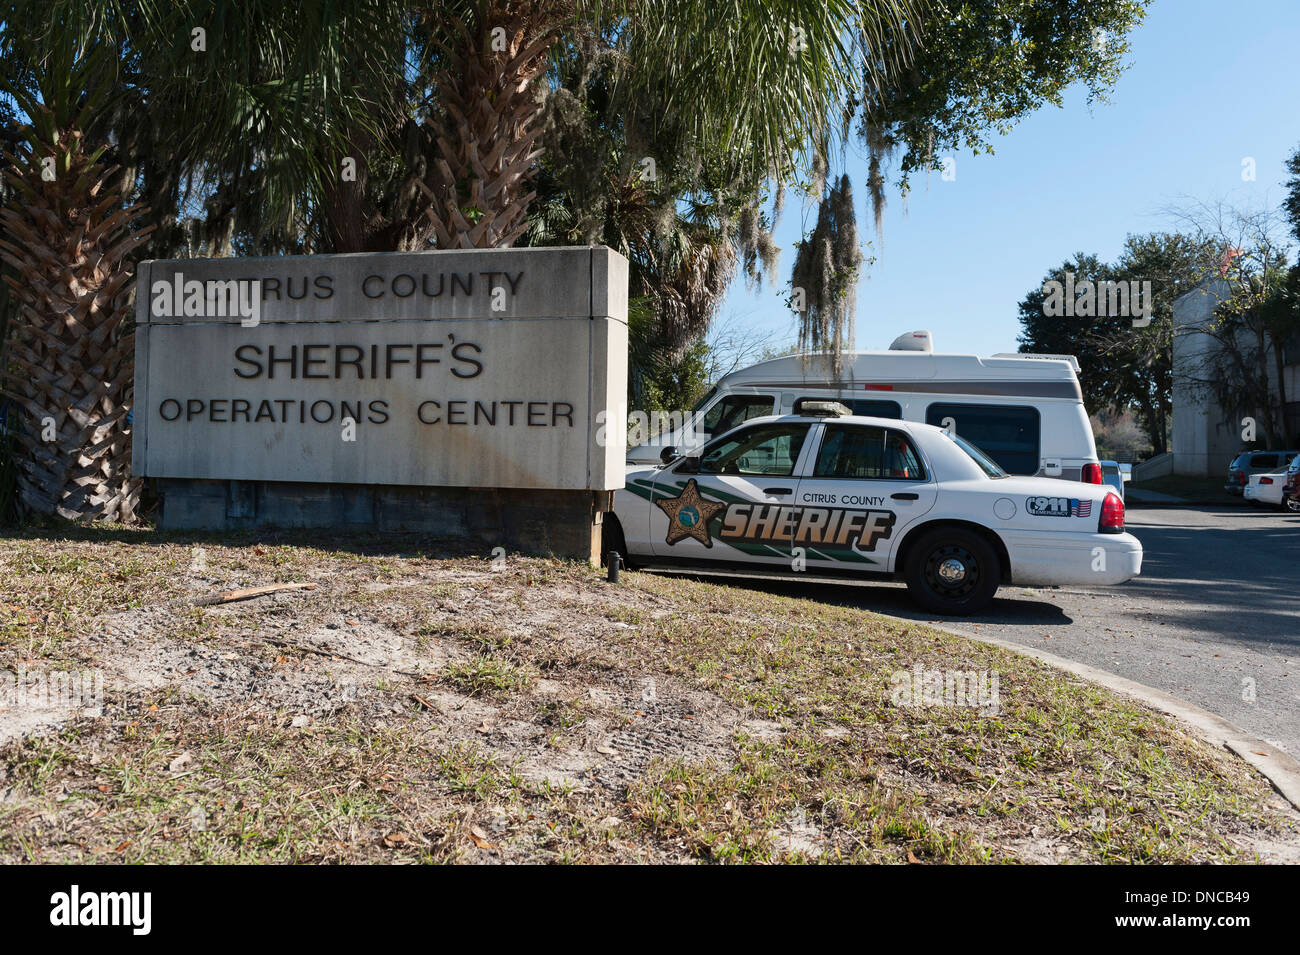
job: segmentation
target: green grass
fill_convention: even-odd
[[[442,672],[443,681],[471,696],[483,694],[501,694],[524,690],[532,681],[532,675],[523,668],[508,660],[487,654],[479,654],[469,660],[447,666]]]
[[[1226,474],[1221,476],[1203,477],[1184,475],[1169,475],[1141,482],[1130,482],[1126,488],[1152,491],[1183,498],[1191,501],[1229,504],[1242,502],[1241,497],[1228,494],[1224,489]]]

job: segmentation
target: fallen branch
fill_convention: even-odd
[[[193,606],[207,606],[224,604],[251,599],[277,592],[291,590],[314,590],[318,586],[313,583],[283,583],[270,585],[232,590],[187,601]]]

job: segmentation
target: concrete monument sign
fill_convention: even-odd
[[[626,384],[626,260],[606,248],[551,248],[145,262],[138,275],[134,463],[136,473],[161,480],[164,527],[355,523],[472,532],[476,519],[455,488],[495,489],[486,538],[503,538],[500,525],[513,517],[528,523],[531,501],[545,512],[567,491],[561,521],[573,521],[573,503],[583,501],[590,518],[623,482],[624,458],[620,429],[603,429],[601,412],[622,407]]]

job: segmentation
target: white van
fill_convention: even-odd
[[[1102,472],[1077,376],[1079,366],[1074,356],[998,354],[988,358],[958,354],[934,354],[928,330],[901,335],[887,350],[845,354],[839,383],[835,381],[826,355],[798,355],[768,360],[723,376],[683,422],[628,450],[627,463],[638,466],[660,462],[667,447],[683,455],[752,418],[797,413],[802,400],[838,400],[855,415],[918,421],[945,428],[980,448],[1009,474],[1052,477],[1101,485]]]

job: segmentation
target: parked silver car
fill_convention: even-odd
[[[1250,477],[1255,474],[1269,473],[1284,470],[1300,451],[1294,449],[1281,451],[1242,451],[1230,461],[1225,489],[1229,494],[1241,496]]]
[[[1130,479],[1125,474],[1131,474],[1131,465],[1124,465],[1112,460],[1100,460],[1103,483],[1111,485],[1123,501],[1125,496],[1124,489],[1125,480]]]

